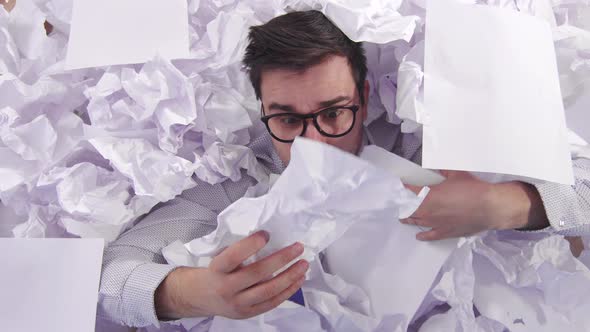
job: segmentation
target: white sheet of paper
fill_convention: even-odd
[[[189,57],[189,34],[187,4],[187,0],[169,0],[165,1],[149,0],[103,0],[99,1],[89,0],[74,0],[72,14],[71,29],[66,60],[66,69],[72,69],[123,64],[143,63],[158,55],[168,59],[185,58]]]
[[[393,314],[405,314],[408,324],[416,312],[431,286],[439,270],[450,254],[457,247],[458,239],[428,242],[420,242],[415,239],[416,234],[421,231],[418,227],[402,224],[393,216],[388,224],[379,219],[355,223],[336,241],[324,251],[329,272],[339,276],[345,281],[358,286],[365,291],[370,299],[374,317],[381,317]],[[378,147],[366,146],[360,156],[379,167],[417,185],[434,185],[443,181],[444,177],[432,171],[423,169],[415,164]]]
[[[241,198],[219,214],[217,228],[214,232],[185,244],[179,241],[173,243],[161,251],[169,264],[205,267],[223,249],[258,230],[266,230],[271,236],[265,247],[247,260],[244,265],[267,256],[280,249],[297,241],[304,245],[305,251],[301,257],[317,267],[317,255],[341,236],[353,224],[363,222],[386,230],[388,221],[397,224],[397,215],[411,215],[424,199],[423,195],[415,195],[404,187],[397,176],[349,153],[329,145],[304,138],[299,136],[292,145],[290,163],[267,194],[254,198]],[[309,268],[306,281],[302,287],[307,307],[325,316],[323,322],[337,331],[369,331],[380,323],[380,319],[369,315],[369,299],[355,286],[335,281],[336,276],[327,276],[321,270]],[[362,261],[372,262],[373,252],[354,246],[355,258],[346,257],[343,263],[346,269],[358,269]],[[420,303],[425,294],[416,294],[416,302]],[[364,328],[352,329],[350,325],[358,325]],[[202,322],[192,319],[191,326]],[[413,239],[416,233],[412,233],[407,239]],[[372,242],[369,237],[360,241]],[[380,237],[376,240],[391,241]],[[382,282],[378,285],[390,285]]]
[[[390,175],[358,157],[329,145],[304,138],[298,136],[291,149],[291,162],[267,194],[259,197],[239,199],[219,214],[217,218],[218,224],[214,232],[183,245],[179,241],[175,242],[163,249],[164,256],[170,264],[208,266],[210,260],[226,247],[259,230],[266,230],[271,236],[268,244],[253,256],[252,260],[265,257],[278,250],[297,241],[305,246],[304,258],[310,261],[320,252],[343,233],[349,225],[362,218],[382,220],[381,216],[384,212],[398,216],[413,213],[423,200],[423,196],[416,195],[404,188],[398,177]],[[348,165],[344,170],[339,165]],[[193,257],[186,256],[192,252]]]
[[[0,303],[0,322],[3,331],[18,331],[25,332],[52,331],[75,332],[94,331],[104,240],[100,239],[15,239],[5,238],[0,240],[0,292],[2,299]]]
[[[423,167],[435,169],[447,169],[499,173],[525,176],[565,184],[573,184],[573,171],[568,149],[564,113],[558,79],[555,54],[550,27],[546,22],[538,18],[503,9],[477,5],[465,5],[450,1],[437,0],[429,2],[426,24],[425,73],[425,108],[426,116],[423,135]]]
[[[375,145],[370,145],[363,148],[363,150],[360,155],[362,159],[366,160],[379,167],[392,172],[403,181],[401,183],[417,186],[428,186],[438,184],[444,181],[445,177],[433,171],[425,169],[416,164],[393,153],[391,153]]]

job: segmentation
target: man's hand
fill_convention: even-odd
[[[6,10],[6,11],[10,12],[14,7],[16,3],[16,0],[0,0],[0,4],[2,4]]]
[[[426,241],[472,235],[485,230],[498,229],[510,229],[527,228],[538,229],[548,226],[548,222],[542,202],[538,193],[532,185],[516,181],[498,184],[492,184],[478,179],[466,172],[454,171],[441,171],[447,179],[443,183],[429,187],[430,191],[423,203],[415,213],[406,219],[400,221],[405,224],[412,224],[431,229],[417,234],[416,239]],[[420,191],[420,187],[406,185],[406,187],[416,193]]]
[[[264,313],[276,307],[291,296],[300,288],[309,265],[302,259],[270,280],[271,275],[285,266],[303,253],[303,245],[296,243],[254,263],[243,266],[243,262],[263,248],[268,241],[268,232],[258,232],[230,246],[212,260],[208,268],[197,268],[181,267],[169,274],[156,291],[155,300],[157,314],[160,319],[172,319],[218,315],[234,319],[244,319]]]

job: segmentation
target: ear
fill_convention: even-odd
[[[368,114],[368,105],[370,88],[370,84],[368,80],[365,80],[364,89],[363,94],[364,92],[364,105],[362,105],[363,119],[363,121],[366,121]]]

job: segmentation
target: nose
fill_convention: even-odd
[[[312,120],[310,119],[309,118],[307,125],[307,127],[305,133],[303,137],[317,141],[324,143],[326,143],[328,137],[325,136],[320,133],[315,126]]]

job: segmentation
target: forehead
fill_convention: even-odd
[[[341,56],[331,56],[322,62],[301,72],[281,69],[275,69],[263,71],[261,77],[261,88],[262,100],[265,105],[276,103],[298,107],[311,107],[323,101],[330,100],[339,96],[348,96],[352,97],[354,93],[355,85],[350,66],[346,58]]]

